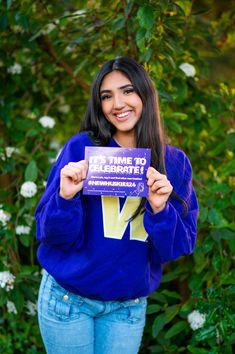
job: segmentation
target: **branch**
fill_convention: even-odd
[[[81,87],[82,88],[86,91],[88,91],[90,90],[90,86],[85,82],[79,79],[78,77],[74,76],[73,69],[63,60],[58,58],[58,56],[56,52],[48,38],[44,36],[40,36],[40,38],[38,38],[38,42],[41,48],[49,55],[55,60],[57,65],[62,67],[73,79],[75,81],[76,85]]]

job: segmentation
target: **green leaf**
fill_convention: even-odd
[[[159,292],[155,292],[151,294],[150,297],[151,298],[158,301],[163,303],[167,303],[167,301],[166,297]]]
[[[179,5],[180,7],[183,11],[186,16],[189,16],[192,6],[192,2],[189,0],[178,0],[177,3],[178,7]]]
[[[152,7],[151,7],[147,5],[143,7],[140,7],[137,13],[137,17],[139,21],[141,27],[142,27],[149,30],[153,27],[154,21],[154,13]]]
[[[150,304],[149,306],[148,304],[147,310],[147,314],[151,314],[159,312],[162,308],[163,307],[157,304]]]
[[[173,271],[168,273],[167,273],[163,275],[161,282],[164,283],[170,282],[171,281],[175,279],[179,276],[179,272],[177,271]]]
[[[215,253],[213,256],[212,260],[212,264],[214,268],[217,272],[219,272],[221,268],[222,259],[220,254],[219,253]]]
[[[228,162],[224,168],[223,168],[222,172],[224,176],[228,176],[233,174],[235,170],[235,159],[231,160],[233,161]]]
[[[167,290],[163,290],[162,293],[163,294],[167,296],[168,297],[177,299],[181,300],[181,296],[176,292]]]
[[[208,354],[208,350],[206,349],[195,347],[192,346],[192,345],[188,345],[190,346],[187,346],[187,349],[191,352],[189,353],[198,354]]]
[[[168,119],[167,118],[166,123],[170,130],[172,130],[172,132],[178,133],[182,133],[182,127],[179,123],[174,120],[170,119]]]
[[[29,210],[35,208],[35,207],[37,203],[37,199],[34,197],[30,198],[26,198],[25,200],[24,207],[23,206],[24,210]]]
[[[152,54],[152,50],[150,47],[142,53],[141,56],[142,61],[146,63],[150,60]]]
[[[125,10],[125,14],[126,18],[128,17],[132,9],[134,4],[134,0],[128,0],[127,3],[127,7],[126,5],[124,12]]]
[[[219,183],[221,184],[217,184],[211,187],[211,192],[212,192],[219,193],[217,192],[225,193],[230,192],[231,188],[231,186],[230,188],[227,184],[223,183]]]
[[[33,159],[27,166],[25,172],[25,181],[31,181],[35,182],[37,178],[38,174],[38,170],[36,162]]]
[[[214,326],[208,326],[210,327],[206,328],[199,329],[195,335],[197,341],[202,341],[207,339],[207,340],[215,336],[216,334],[216,330]]]
[[[175,305],[171,306],[167,308],[166,309],[166,313],[165,311],[166,317],[166,323],[170,322],[179,312],[180,310],[180,305]]]
[[[215,229],[210,232],[211,235],[214,240],[218,242],[219,241],[222,239],[231,240],[235,240],[235,233],[227,229],[223,228],[219,229]]]
[[[121,16],[120,16],[114,20],[112,24],[112,31],[116,32],[117,31],[123,28],[125,24],[125,19],[126,21],[125,17]]]
[[[152,334],[155,339],[157,336],[164,326],[166,322],[166,315],[164,314],[162,314],[156,317],[152,326]]]
[[[184,113],[180,112],[172,112],[170,115],[171,117],[179,120],[186,120],[188,119],[188,115]]]
[[[19,236],[20,242],[24,245],[22,246],[29,247],[32,241],[32,236],[30,235],[21,235]]]
[[[205,222],[207,218],[208,212],[208,208],[202,207],[201,206],[199,213],[199,219],[201,223]]]
[[[213,207],[210,211],[209,209],[208,218],[209,222],[214,226],[220,227],[227,226],[227,222],[223,217],[222,213],[218,210],[214,208]]]
[[[146,30],[143,28],[142,28],[138,30],[136,34],[136,41],[137,45],[141,52],[144,52],[145,50],[145,38]]]
[[[15,287],[13,291],[12,292],[12,300],[14,303],[18,312],[21,312],[23,308],[24,304],[24,297],[22,293],[19,289],[20,288]]]
[[[224,284],[235,285],[235,269],[234,269],[232,270],[228,273],[229,274],[223,275],[221,277],[221,284]]]
[[[175,324],[166,332],[165,337],[167,339],[169,339],[181,332],[186,328],[188,327],[188,323],[185,321],[179,321],[179,322]]]

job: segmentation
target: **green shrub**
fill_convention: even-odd
[[[195,183],[200,205],[198,241],[194,254],[166,265],[161,287],[149,297],[148,313],[141,353],[232,353],[235,340],[235,278],[234,263],[235,241],[234,230],[235,180],[234,143],[235,139],[234,118],[235,91],[232,80],[234,71],[230,68],[230,58],[234,52],[233,9],[224,4],[214,6],[214,17],[202,10],[210,8],[211,1],[175,1],[113,1],[33,2],[26,0],[0,2],[0,119],[0,235],[1,239],[0,248],[0,353],[43,353],[35,311],[41,271],[36,259],[35,224],[33,218],[35,207],[44,189],[49,171],[63,143],[79,129],[89,95],[89,88],[99,66],[105,61],[116,56],[131,56],[143,63],[156,84],[159,93],[162,115],[170,142],[182,148],[189,156],[193,166]]]

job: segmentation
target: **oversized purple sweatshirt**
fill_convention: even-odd
[[[171,196],[162,212],[154,214],[148,202],[145,205],[145,211],[133,220],[129,220],[141,201],[138,197],[93,196],[83,195],[82,190],[72,200],[66,200],[59,196],[60,171],[66,164],[84,159],[85,146],[94,146],[93,142],[87,133],[83,132],[76,135],[68,141],[51,171],[45,191],[38,205],[35,213],[37,229],[36,236],[40,244],[38,250],[38,259],[42,267],[48,271],[63,288],[76,294],[90,298],[104,301],[133,299],[151,294],[159,286],[162,275],[162,265],[181,256],[192,253],[196,239],[196,230],[198,211],[198,205],[194,189],[192,185],[192,170],[189,160],[183,151],[171,146],[166,145],[165,160],[167,175],[175,191],[188,205],[188,210],[186,214],[183,204]],[[112,138],[108,146],[113,147],[120,147]]]

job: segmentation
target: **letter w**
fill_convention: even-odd
[[[137,208],[140,202],[140,198],[136,197],[127,198],[120,212],[120,208],[119,197],[107,196],[102,196],[102,210],[103,214],[104,236],[108,238],[122,239],[128,225],[130,222],[130,239],[133,240],[145,241],[148,236],[144,228],[143,223],[143,214],[137,216],[134,220],[130,221],[129,220]]]

